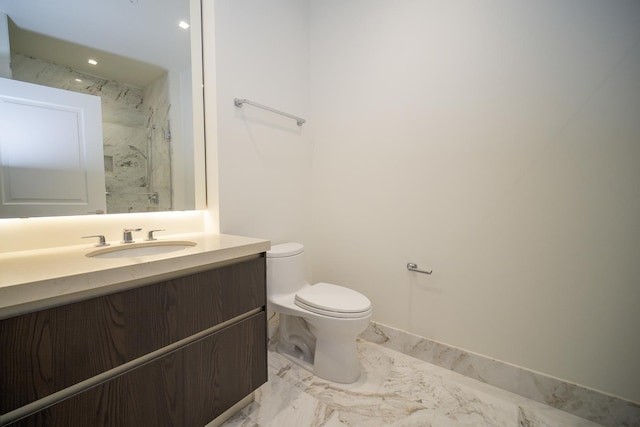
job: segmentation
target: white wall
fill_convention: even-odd
[[[640,285],[640,3],[636,1],[457,1],[311,0],[311,111],[314,133],[311,244],[314,279],[348,285],[368,295],[373,300],[375,321],[640,402]],[[430,277],[405,270],[409,260],[435,272]]]
[[[292,240],[305,241],[307,228],[312,151],[309,137],[311,126],[298,127],[295,121],[248,105],[238,108],[234,107],[233,98],[245,98],[305,118],[308,114],[308,73],[309,60],[308,5],[306,1],[292,0],[273,0],[266,2],[247,0],[216,0],[215,5],[218,132],[220,227],[222,232],[266,238],[275,243]]]

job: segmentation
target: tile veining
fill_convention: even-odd
[[[371,321],[367,330],[361,335],[363,339],[452,371],[549,406],[607,426],[640,426],[640,405],[620,398],[546,375],[470,352]]]
[[[302,369],[278,353],[269,352],[269,381],[257,391],[255,401],[224,423],[225,427],[247,426],[255,427],[278,426],[314,427],[323,426],[528,426],[586,426],[598,426],[598,424],[470,378],[365,340],[358,340],[358,349],[363,371],[361,378],[354,384],[338,384],[321,379]]]

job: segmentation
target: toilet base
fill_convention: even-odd
[[[320,377],[334,382],[347,384],[356,382],[360,378],[361,372],[356,343],[354,338],[342,340],[332,337],[331,340],[327,340],[317,339],[313,370],[314,374]]]
[[[314,362],[310,364],[303,352],[297,347],[281,342],[276,347],[276,351],[297,365],[319,377],[334,382],[348,384],[356,382],[360,378],[361,372],[355,340],[346,340],[339,343],[333,338],[329,343],[316,341],[316,350],[314,354]]]
[[[305,360],[304,356],[298,349],[279,343],[276,347],[276,352],[307,371],[314,373],[314,368],[312,364]]]
[[[295,316],[280,313],[279,327],[280,331],[279,341],[276,346],[276,351],[304,369],[319,377],[330,381],[347,384],[355,382],[359,379],[361,370],[358,355],[356,341],[357,334],[367,326],[368,318],[363,321],[340,321],[340,325],[333,324],[333,320],[312,321]]]
[[[314,360],[316,338],[309,329],[305,320],[299,317],[284,314],[280,314],[279,325],[280,333],[280,337],[277,349],[278,352],[289,357],[294,361],[300,360],[309,366],[313,366]]]

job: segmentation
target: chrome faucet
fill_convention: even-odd
[[[134,243],[134,241],[132,237],[132,232],[142,231],[141,230],[141,228],[137,228],[133,229],[129,228],[125,228],[124,230],[123,228],[123,239],[120,243]]]
[[[149,230],[147,236],[146,241],[152,241],[157,240],[152,233],[160,231],[165,231],[165,229],[156,229],[154,230]]]
[[[99,238],[99,242],[94,246],[98,247],[107,246],[110,244],[105,242],[107,241],[106,240],[104,235],[92,235],[90,236],[82,236],[82,238]]]

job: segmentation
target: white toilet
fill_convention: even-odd
[[[319,283],[311,285],[305,281],[304,246],[298,243],[286,243],[273,246],[267,253],[267,295],[268,309],[280,313],[280,338],[277,351],[324,379],[341,383],[353,383],[361,376],[356,346],[356,337],[367,328],[372,312],[371,302],[367,297],[351,289],[327,283]]]

